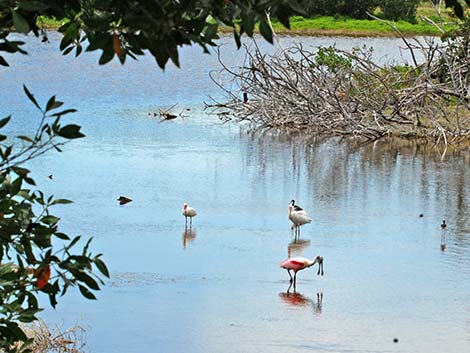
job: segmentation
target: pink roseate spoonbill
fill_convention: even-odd
[[[190,228],[192,224],[192,218],[196,216],[197,214],[196,210],[188,205],[187,203],[184,203],[182,211],[182,215],[185,216],[186,223],[185,223],[187,226],[188,216],[190,220]]]
[[[323,266],[323,257],[317,256],[315,259],[311,260],[301,257],[288,258],[280,263],[280,267],[286,269],[290,277],[290,283],[294,282],[295,287],[296,279],[296,275],[298,271],[308,268],[318,263],[319,265],[317,275],[324,275]],[[293,278],[290,271],[292,270],[294,273]]]
[[[295,234],[300,237],[300,227],[305,224],[310,223],[311,223],[312,219],[308,217],[305,211],[303,210],[299,212],[300,211],[295,211],[293,210],[293,206],[289,203],[288,210],[288,218],[290,219],[293,224],[295,230]]]

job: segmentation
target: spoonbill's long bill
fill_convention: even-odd
[[[317,256],[315,259],[311,260],[302,257],[298,257],[290,258],[285,260],[280,263],[280,267],[286,269],[290,277],[290,283],[294,282],[295,286],[297,272],[310,267],[318,263],[319,265],[317,275],[324,275],[323,266],[323,257]],[[291,270],[295,273],[293,277],[290,272]]]
[[[197,214],[196,210],[188,205],[187,203],[184,203],[182,211],[182,215],[185,216],[186,223],[184,224],[187,225],[188,217],[190,220],[190,228],[192,224],[192,218],[196,216]]]

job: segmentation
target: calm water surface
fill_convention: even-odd
[[[216,56],[203,55],[198,47],[182,50],[182,70],[168,67],[163,74],[149,57],[121,66],[115,62],[98,68],[96,55],[90,54],[77,58],[61,56],[57,49],[59,37],[52,33],[49,46],[30,39],[29,56],[14,56],[9,69],[0,68],[1,115],[14,114],[13,133],[29,130],[38,119],[22,94],[23,82],[43,101],[53,93],[80,111],[69,119],[82,125],[87,138],[67,145],[63,154],[52,153],[30,164],[40,188],[76,203],[57,209],[64,232],[94,237],[94,251],[102,252],[113,275],[95,303],[87,301],[72,291],[59,304],[57,310],[47,309],[42,317],[65,327],[78,323],[87,326],[87,351],[96,353],[127,352],[381,352],[465,352],[470,344],[470,151],[449,152],[442,158],[435,150],[427,151],[412,146],[372,145],[360,148],[336,141],[320,144],[293,136],[251,136],[235,125],[222,124],[214,117],[204,113],[202,102],[221,95],[208,77],[209,70],[217,68]],[[311,38],[281,38],[281,45],[300,40],[306,45],[334,44],[344,48],[372,44],[380,60],[400,60],[399,41],[381,39]],[[287,255],[324,256],[325,277],[317,276],[315,268],[300,272],[296,292],[288,291],[288,274],[277,266]],[[286,206],[293,197],[315,220],[303,228],[300,242],[293,242]],[[188,108],[186,119],[163,123],[148,114],[177,103],[176,112]],[[181,208],[184,201],[199,210],[191,232],[185,232]],[[231,40],[224,39],[224,58],[234,65],[241,65],[242,55],[234,49]],[[445,251],[441,251],[440,224],[446,218],[448,225]],[[135,201],[120,207],[115,199],[122,194]]]

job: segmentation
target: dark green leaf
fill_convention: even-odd
[[[160,48],[152,52],[160,68],[164,69],[165,66],[168,61],[169,57],[169,55],[167,51],[162,48]]]
[[[19,8],[24,10],[33,11],[43,11],[49,8],[48,4],[47,6],[43,1],[21,1],[19,4]]]
[[[204,35],[205,38],[208,42],[216,38],[218,29],[218,24],[216,23],[214,24],[209,24],[206,29]]]
[[[30,137],[22,135],[16,137],[22,140],[27,142],[32,143],[33,141]]]
[[[273,33],[271,27],[268,22],[264,19],[262,19],[259,25],[260,33],[268,42],[272,44],[273,42]]]
[[[86,287],[79,284],[78,286],[79,286],[80,291],[85,298],[92,300],[96,300],[96,299],[95,295],[86,288]]]
[[[235,42],[237,45],[237,49],[241,49],[240,48],[242,45],[242,43],[240,39],[240,36],[235,28],[233,30],[233,37],[235,38]]]
[[[80,240],[81,236],[78,236],[74,238],[70,243],[70,244],[67,245],[66,249],[69,250]]]
[[[49,215],[41,218],[41,222],[45,223],[46,224],[51,225],[57,223],[60,219],[60,218],[50,215]]]
[[[61,239],[66,240],[70,240],[70,239],[66,234],[58,232],[56,232],[55,235],[56,236]]]
[[[58,131],[58,135],[65,138],[70,139],[80,138],[85,136],[80,132],[80,128],[82,128],[78,125],[72,124],[63,127]]]
[[[77,110],[75,109],[68,109],[66,110],[52,114],[51,116],[54,117],[56,117],[64,115],[71,113],[77,112]]]
[[[41,109],[39,105],[34,97],[30,92],[24,84],[23,86],[24,90],[27,96],[30,100],[37,108],[41,110]]]
[[[109,278],[110,276],[109,272],[104,262],[101,260],[97,258],[94,261],[94,262],[96,266],[102,274]]]
[[[12,170],[18,175],[22,177],[26,177],[27,175],[30,171],[28,169],[16,166],[17,167],[12,167]]]
[[[280,5],[277,12],[276,11],[276,16],[281,23],[287,28],[290,29],[289,16],[289,10],[286,6],[282,5]]]
[[[12,182],[10,187],[11,187],[10,191],[11,195],[17,195],[18,193],[21,189],[22,182],[22,178],[20,177],[18,177]]]
[[[7,61],[1,56],[0,57],[0,65],[8,67],[9,65]]]
[[[105,47],[107,48],[103,48],[103,51],[101,56],[99,60],[99,64],[102,65],[103,65],[107,63],[113,59],[115,53],[113,47]]]
[[[99,287],[95,280],[90,276],[83,272],[78,272],[75,274],[75,278],[84,283],[90,288],[95,290],[99,290]]]
[[[28,23],[24,17],[16,11],[15,10],[11,10],[12,13],[13,23],[17,31],[21,33],[28,33],[30,30],[29,24]]]
[[[0,129],[2,128],[10,121],[11,117],[12,116],[9,116],[0,120]]]
[[[68,204],[73,203],[73,201],[65,199],[58,199],[54,200],[51,204],[51,205],[62,204]]]

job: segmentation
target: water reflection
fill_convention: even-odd
[[[318,315],[322,314],[322,310],[323,292],[317,292],[316,297],[316,301],[312,300],[311,298],[300,293],[295,291],[291,292],[290,291],[292,284],[291,284],[286,292],[279,293],[279,296],[284,303],[290,306],[299,307],[311,307],[314,313]]]
[[[185,227],[185,229],[182,234],[182,239],[183,249],[186,249],[186,247],[189,243],[193,242],[196,238],[196,230],[191,228]]]
[[[284,193],[283,197],[302,198],[303,206],[314,211],[316,221],[326,225],[345,224],[363,229],[366,222],[373,226],[380,216],[386,222],[406,224],[407,229],[417,224],[411,218],[423,214],[424,227],[431,227],[432,223],[446,218],[452,225],[452,237],[446,240],[452,242],[452,256],[448,261],[470,263],[470,258],[466,255],[470,249],[470,163],[470,149],[462,147],[456,148],[449,147],[445,153],[431,144],[420,144],[412,141],[398,140],[378,141],[364,146],[353,141],[332,140],[321,143],[316,139],[290,133],[243,134],[236,138],[242,143],[244,175],[251,183],[254,195],[268,195],[273,186],[269,183],[260,182],[260,174],[263,180],[276,180],[276,187]]]
[[[288,255],[287,253],[288,258],[295,256],[299,256],[303,254],[304,249],[310,246],[311,241],[309,240],[300,239],[294,238],[288,245]]]
[[[440,247],[441,251],[445,251],[446,245],[446,230],[447,224],[446,226],[445,219],[441,225],[441,242]]]

